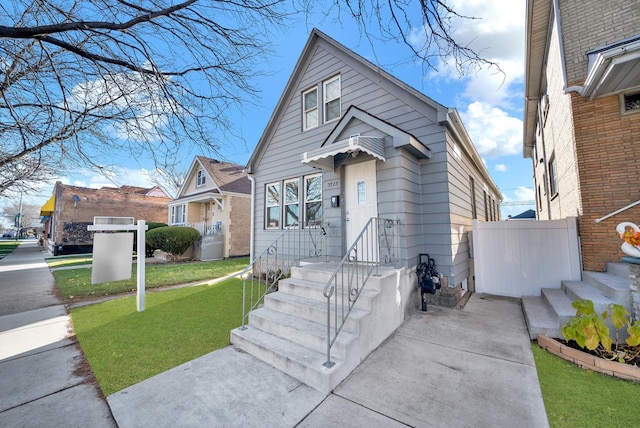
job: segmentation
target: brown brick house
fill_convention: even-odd
[[[175,199],[169,203],[168,224],[193,227],[200,232],[201,237],[194,247],[194,257],[199,260],[209,260],[248,255],[251,231],[251,184],[243,166],[208,158],[203,156],[195,156]]]
[[[145,188],[130,186],[122,186],[118,188],[105,187],[94,189],[68,185],[57,182],[54,188],[53,194],[49,200],[40,210],[43,217],[45,239],[50,252],[56,255],[65,254],[90,253],[93,247],[93,234],[87,230],[87,226],[93,224],[94,216],[133,217],[135,221],[141,219],[147,222],[157,222],[166,223],[168,210],[167,205],[171,200],[170,196],[160,187]]]
[[[524,135],[523,145],[524,156],[532,159],[537,201],[537,218],[541,220],[578,217],[584,270],[605,271],[607,262],[618,261],[624,255],[620,249],[622,242],[615,230],[617,224],[628,221],[640,223],[640,204],[614,213],[639,201],[640,148],[640,9],[637,3],[620,0],[604,2],[594,0],[574,1],[528,0],[527,5]]]

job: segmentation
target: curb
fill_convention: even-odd
[[[580,351],[563,344],[556,340],[545,335],[539,334],[537,340],[539,346],[551,353],[577,365],[586,370],[590,370],[618,378],[636,382],[640,382],[640,368],[633,365],[620,363],[597,357],[588,353]]]

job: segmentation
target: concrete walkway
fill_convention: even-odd
[[[406,426],[461,427],[548,427],[547,420],[529,340],[519,300],[474,294],[463,310],[430,306],[428,312],[416,311],[395,333],[376,350],[330,395],[325,395],[274,369],[251,356],[229,347],[211,353],[109,396],[108,401],[119,427],[166,427],[189,426],[226,427],[398,427]]]
[[[548,427],[534,362],[519,300],[474,294],[462,310],[429,306],[429,312],[416,311],[331,394],[325,395],[231,346],[215,351],[111,395],[105,401],[83,370],[84,358],[75,341],[66,309],[52,294],[53,279],[36,242],[27,241],[0,262],[0,427],[7,427],[221,427],[481,427]]]
[[[44,259],[41,249],[35,240],[27,240],[0,261],[0,427],[116,427],[108,406],[87,370],[85,359],[75,339],[66,309],[53,294],[54,280]]]

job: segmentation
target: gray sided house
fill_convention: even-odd
[[[316,256],[312,263],[292,268],[291,278],[280,281],[277,292],[266,296],[264,306],[250,313],[248,327],[232,331],[232,343],[277,366],[320,390],[329,391],[401,323],[408,311],[420,307],[415,269],[421,254],[429,254],[442,277],[442,288],[432,297],[441,304],[454,305],[472,285],[473,273],[469,238],[472,220],[498,220],[501,194],[489,175],[455,109],[448,109],[379,68],[314,28],[267,126],[245,169],[253,185],[252,230],[252,258],[284,252],[284,245],[273,242],[294,229],[299,235],[297,242],[304,246],[302,258]],[[342,331],[356,336],[356,345],[340,345],[341,337],[321,339],[293,327],[290,315],[305,313],[303,325],[313,330],[313,323],[326,323],[327,315],[314,315],[301,308],[292,308],[286,317],[271,313],[307,300],[309,308],[323,307],[316,302],[339,295],[341,286],[351,298],[365,289],[369,293],[379,293],[381,304],[377,306],[374,298],[361,307],[370,319],[350,333],[347,320]],[[328,285],[331,270],[342,260],[358,267],[348,275],[361,273],[370,265],[382,266],[363,287],[360,283]],[[335,340],[326,362],[341,375],[319,370],[316,378],[309,374],[314,368],[295,366],[292,355],[311,355],[310,348],[322,353],[331,340]],[[271,351],[271,355],[259,355],[266,346],[277,347],[280,340],[267,335],[281,335],[288,345]],[[277,317],[288,327],[267,327]],[[324,289],[324,293],[311,291],[310,283]],[[380,219],[367,226],[371,218]],[[299,341],[295,346],[287,343],[293,340]]]
[[[250,231],[247,226],[250,220],[251,186],[242,166],[197,155],[191,165],[175,199],[168,204],[168,224],[172,225],[193,227],[202,234],[193,251],[193,256],[199,260],[209,260],[248,255]]]
[[[246,168],[255,183],[253,251],[258,252],[267,247],[283,229],[299,222],[305,228],[309,222],[323,221],[327,226],[330,256],[340,258],[371,216],[397,220],[400,227],[400,266],[415,266],[419,253],[428,253],[434,258],[441,273],[446,276],[449,287],[467,287],[471,279],[468,238],[472,219],[498,220],[501,196],[473,145],[456,110],[446,108],[380,69],[319,31],[314,29],[279,102]],[[271,196],[278,193],[283,196],[275,201]],[[293,187],[298,192],[290,199]],[[317,182],[323,184],[309,190]]]

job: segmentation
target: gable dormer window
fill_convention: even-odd
[[[199,170],[197,173],[197,187],[199,187],[205,185],[206,181],[206,177],[204,171],[205,170]]]
[[[341,92],[340,77],[339,75],[323,82],[324,112],[324,122],[328,122],[340,117],[341,113]]]
[[[308,90],[303,93],[303,129],[305,130],[313,128],[318,126],[318,91],[317,87],[312,89]]]

